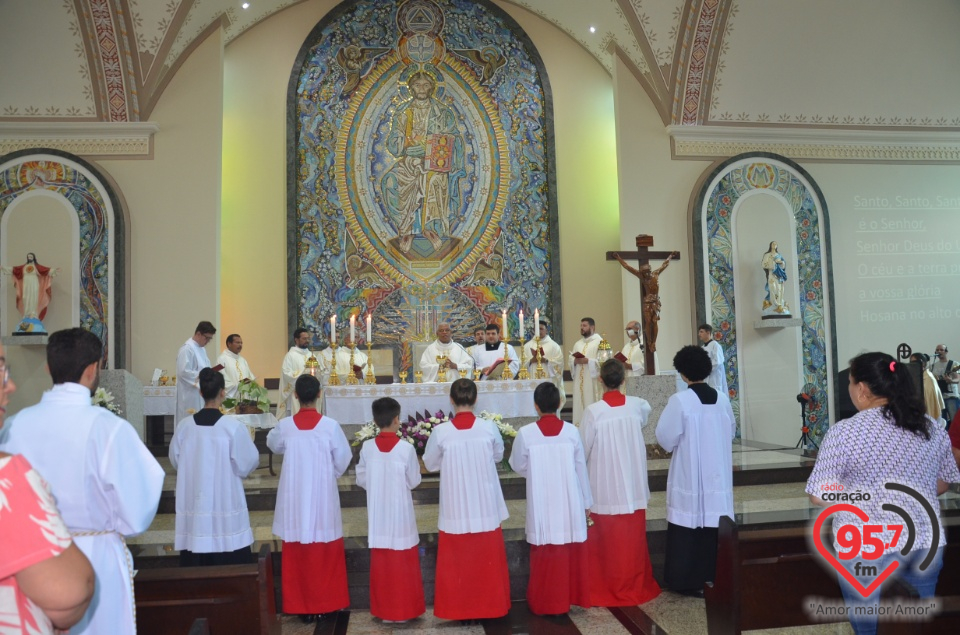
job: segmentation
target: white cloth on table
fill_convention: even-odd
[[[702,404],[694,390],[687,390],[671,396],[658,420],[656,435],[659,444],[666,450],[673,453],[668,474],[667,493],[667,521],[687,528],[717,527],[721,516],[734,518],[732,472],[732,443],[736,430],[736,424],[728,396],[718,391],[718,402],[712,405]]]
[[[712,368],[710,375],[706,378],[706,383],[723,395],[728,395],[728,388],[725,374],[724,363],[724,356],[721,345],[715,340],[712,339],[703,346],[711,360]]]
[[[291,416],[280,420],[275,428],[268,433],[267,446],[276,454],[284,454],[283,468],[281,472],[272,532],[285,541],[306,544],[337,540],[343,536],[339,494],[337,479],[345,472],[352,458],[349,443],[339,423],[324,415],[312,430],[299,430]]]
[[[435,340],[425,349],[420,361],[420,369],[423,376],[421,380],[425,383],[437,381],[439,366],[436,360],[438,356],[445,355],[451,361],[457,365],[457,370],[447,369],[445,375],[445,381],[449,383],[459,378],[459,371],[466,371],[469,375],[474,367],[474,360],[461,345],[453,341],[446,343]]]
[[[175,422],[179,422],[203,408],[204,401],[200,393],[199,382],[199,372],[204,368],[212,367],[204,348],[191,338],[187,340],[178,352],[177,361],[177,378],[176,382],[177,398],[177,409]]]
[[[458,430],[451,421],[435,427],[428,440],[423,457],[424,464],[429,471],[441,471],[438,530],[452,534],[481,533],[496,530],[509,515],[504,500],[495,463],[502,461],[504,449],[502,438],[494,421],[477,418],[470,429]]]
[[[93,602],[81,622],[70,630],[71,634],[94,635],[104,634],[131,635],[135,632],[132,598],[133,593],[129,554],[121,536],[134,536],[147,530],[156,514],[164,476],[163,469],[141,441],[131,424],[101,407],[91,405],[89,389],[79,384],[57,384],[44,393],[39,404],[23,409],[5,424],[0,449],[11,454],[22,454],[48,483],[64,521],[72,533],[105,533],[74,536],[74,542],[90,561],[96,575],[96,588]]]
[[[504,342],[500,342],[496,350],[490,351],[486,350],[485,346],[476,348],[473,355],[475,367],[477,369],[482,370],[490,366],[500,359],[505,359],[506,351],[509,351],[509,367],[514,378],[519,370],[519,357],[514,347]],[[493,372],[490,376],[484,375],[480,376],[482,380],[495,379],[499,379],[503,370],[503,364],[500,364]]]
[[[599,370],[596,362],[599,344],[603,340],[599,334],[595,333],[587,338],[582,338],[574,344],[573,353],[582,353],[587,359],[589,363],[581,365],[575,365],[575,358],[573,354],[568,355],[569,366],[573,382],[573,424],[579,425],[585,408],[601,397],[597,395],[596,381],[599,376]]]
[[[421,483],[420,465],[413,445],[401,440],[388,452],[381,451],[374,438],[363,443],[356,471],[356,484],[367,491],[368,537],[368,547],[401,550],[408,549],[420,543],[411,491]]]
[[[336,373],[342,382],[346,380],[351,371],[351,366],[350,362],[351,354],[350,348],[346,346],[341,346],[337,348],[336,357]],[[362,375],[366,375],[368,371],[368,358],[366,354],[357,348],[353,354],[353,365],[361,368]],[[325,369],[330,369],[334,368],[333,359],[333,349],[330,346],[319,353],[323,357],[322,364]],[[373,371],[372,363],[369,370]]]
[[[247,379],[255,381],[256,377],[252,372],[246,359],[240,355],[226,349],[221,352],[216,363],[224,367],[220,372],[224,375],[226,396],[235,399],[237,398],[239,384],[242,380]]]
[[[312,353],[307,349],[303,349],[292,345],[283,358],[279,387],[280,393],[277,405],[277,418],[281,419],[285,416],[291,416],[299,410],[299,404],[295,394],[295,383],[298,377],[303,373],[306,361]],[[322,357],[318,360],[322,364]]]
[[[246,425],[228,416],[223,416],[213,425],[198,425],[191,415],[178,424],[169,448],[169,457],[173,468],[177,471],[176,492],[175,549],[191,551],[195,553],[220,553],[233,551],[250,545],[254,542],[242,480],[259,465],[259,454]]]
[[[649,492],[646,461],[646,446],[643,438],[642,427],[646,425],[651,409],[649,403],[642,398],[627,396],[624,406],[613,407],[601,400],[586,408],[580,428],[582,434],[594,504],[591,510],[599,514],[630,514],[640,509],[646,509],[649,498]]]
[[[626,363],[633,367],[626,369],[626,376],[631,377],[644,375],[645,361],[644,356],[644,352],[639,342],[639,339],[627,341],[621,350],[621,354],[628,359]]]
[[[583,446],[577,428],[565,421],[558,436],[545,436],[536,423],[521,427],[514,441],[509,462],[511,467],[526,479],[526,539],[531,545],[581,543],[587,539],[586,511],[593,503]]]

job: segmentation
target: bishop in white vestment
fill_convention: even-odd
[[[427,347],[421,357],[419,368],[423,374],[422,381],[426,383],[438,381],[439,364],[436,359],[441,355],[446,356],[445,382],[451,382],[460,377],[459,371],[464,371],[469,375],[474,369],[474,360],[462,346],[452,340],[452,332],[448,323],[440,323],[437,328],[437,339]]]
[[[599,372],[596,360],[601,336],[595,333],[595,321],[591,318],[583,318],[580,327],[582,338],[574,344],[573,353],[568,356],[569,365],[573,382],[573,425],[579,425],[584,411],[586,407],[598,400],[595,387]]]
[[[282,364],[279,386],[280,394],[278,400],[276,417],[281,420],[284,416],[291,416],[299,410],[299,403],[296,398],[295,391],[296,379],[303,373],[307,359],[312,355],[307,347],[310,340],[310,333],[304,329],[296,329],[294,337],[294,344],[284,356]],[[322,357],[317,359],[322,363]]]
[[[199,381],[199,373],[201,369],[211,367],[209,358],[204,348],[212,339],[216,331],[212,324],[204,321],[199,323],[197,329],[192,337],[185,342],[178,352],[177,361],[177,376],[176,385],[177,405],[175,422],[179,423],[185,418],[199,411],[203,406],[204,402],[200,394]]]
[[[477,346],[473,355],[476,369],[483,371],[480,380],[500,379],[504,368],[504,364],[508,363],[511,374],[516,377],[519,367],[519,357],[515,349],[507,343],[500,341],[500,335],[499,326],[495,324],[489,324],[485,332],[485,343],[483,347]],[[509,362],[505,361],[509,355]]]
[[[703,344],[704,349],[710,358],[712,368],[710,374],[706,380],[707,384],[722,394],[728,395],[728,388],[725,371],[724,362],[724,354],[721,345],[713,336],[713,330],[711,326],[704,324],[699,327],[698,332],[698,337]]]
[[[227,338],[226,347],[221,353],[216,362],[224,368],[220,371],[224,376],[226,394],[227,398],[237,399],[239,385],[243,380],[255,381],[256,377],[251,371],[247,361],[240,353],[243,347],[242,338],[236,334],[232,334]]]
[[[643,347],[639,338],[641,331],[639,322],[635,321],[631,321],[626,326],[626,332],[628,339],[621,351],[620,354],[626,361],[622,360],[626,368],[626,377],[640,376],[644,374],[645,364]]]

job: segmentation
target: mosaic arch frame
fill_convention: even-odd
[[[0,157],[0,219],[19,197],[39,189],[47,190],[65,198],[77,213],[79,228],[80,325],[98,335],[105,344],[101,363],[103,368],[118,369],[126,367],[125,219],[119,199],[101,171],[79,157],[54,149],[37,148],[14,152]]]
[[[810,175],[800,166],[786,157],[771,153],[756,152],[737,155],[714,167],[703,182],[692,210],[697,323],[710,323],[722,344],[731,403],[738,422],[738,437],[740,432],[740,384],[736,370],[738,357],[734,276],[735,255],[732,221],[735,209],[746,193],[763,189],[781,198],[793,214],[794,240],[797,257],[800,305],[803,383],[816,385],[822,395],[831,395],[837,364],[836,324],[828,210],[823,193]],[[830,424],[831,403],[808,414],[807,424],[814,441],[819,444]]]
[[[287,149],[288,329],[308,328],[317,347],[328,341],[330,314],[343,324],[351,314],[373,314],[374,344],[398,349],[397,366],[410,367],[413,340],[433,340],[432,328],[440,321],[450,322],[457,339],[469,335],[477,325],[499,321],[501,310],[508,310],[511,334],[517,335],[517,309],[532,317],[535,308],[552,323],[552,333],[562,333],[558,226],[552,94],[543,61],[525,32],[507,13],[486,0],[346,0],[328,13],[307,36],[293,66],[288,90]],[[408,152],[415,143],[424,148],[417,155]]]

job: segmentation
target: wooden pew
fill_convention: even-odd
[[[140,570],[135,578],[136,616],[138,635],[182,635],[191,631],[196,620],[206,618],[210,635],[281,635],[281,623],[276,609],[272,557],[269,545],[264,545],[261,549],[256,563],[210,567],[163,568]]]

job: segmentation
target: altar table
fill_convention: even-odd
[[[146,385],[143,389],[144,416],[153,416],[176,415],[176,386],[160,386]]]

